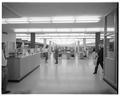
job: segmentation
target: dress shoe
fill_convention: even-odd
[[[4,94],[10,93],[10,91],[4,91],[6,92],[1,92]]]
[[[93,74],[97,74],[95,71]]]

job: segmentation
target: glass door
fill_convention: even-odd
[[[117,44],[118,40],[118,36],[117,33],[118,35],[118,30],[117,25],[118,27],[117,18],[117,9],[113,11],[105,17],[105,32],[104,37],[105,35],[104,48],[104,80],[108,82],[110,85],[116,89],[117,89],[117,83],[118,85],[117,81],[118,75],[117,77],[118,69],[118,64],[117,60],[118,56],[118,42]]]

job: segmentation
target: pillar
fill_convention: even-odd
[[[100,38],[100,32],[96,32],[95,35],[95,47],[97,51],[99,50]]]
[[[74,44],[74,50],[76,54],[76,41]]]
[[[83,45],[85,51],[86,49],[86,38],[83,38]]]
[[[80,48],[80,41],[78,41],[78,53],[81,51],[79,50]]]
[[[46,38],[43,39],[44,45],[45,48],[46,46]]]
[[[35,48],[35,33],[31,33],[31,48]]]
[[[49,41],[49,50],[51,54],[51,41]]]
[[[77,54],[77,42],[75,42],[75,51]]]

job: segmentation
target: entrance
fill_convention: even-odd
[[[111,86],[117,90],[118,90],[118,10],[116,9],[114,10],[109,14],[105,17],[105,30],[104,37],[105,35],[104,46],[104,80],[110,84]]]

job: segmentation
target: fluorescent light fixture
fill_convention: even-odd
[[[43,28],[42,31],[45,32],[56,32],[56,28]]]
[[[45,34],[46,37],[46,35],[49,36],[71,36],[69,35],[73,36],[77,36],[81,34],[73,34],[75,33],[71,34],[72,33],[68,34]]]
[[[8,23],[10,21],[15,22],[19,21],[20,22],[25,22],[29,19],[25,18],[10,18],[6,19]]]
[[[38,28],[32,28],[28,29],[28,32],[42,32],[42,29]]]
[[[89,32],[101,32],[103,30],[100,28],[86,28],[86,31]]]
[[[72,28],[71,31],[74,32],[84,32],[85,30],[85,28]]]
[[[78,21],[77,19],[76,23],[96,23],[100,21],[91,20],[87,21],[88,20],[80,20]]]
[[[52,17],[52,20],[55,21],[59,21],[64,20],[62,21],[67,20],[69,21],[70,20],[74,20],[74,17],[72,16],[58,16],[60,17],[55,16],[57,17]]]
[[[107,28],[107,31],[115,31],[115,29],[113,28]]]
[[[14,29],[14,32],[28,32],[28,29]]]
[[[71,32],[71,28],[57,28],[57,32]]]
[[[16,34],[16,37],[23,36],[23,37],[28,36],[30,36],[30,34]]]
[[[25,23],[29,23],[28,20],[28,18],[8,18],[7,20],[6,18],[6,22],[9,24],[14,24]]]
[[[58,17],[52,17],[52,21],[74,21],[74,17],[72,16],[62,16]]]
[[[40,35],[36,37],[78,37],[82,36],[78,34],[79,35],[75,34],[71,35],[73,34],[52,34],[48,35],[50,34],[46,34],[44,35]]]
[[[95,36],[95,34],[85,34],[83,35],[91,36]]]
[[[44,35],[42,34],[35,34],[37,38],[38,37]]]
[[[30,22],[23,22],[21,21],[17,22],[7,21],[7,24],[24,24],[24,23],[28,24]]]
[[[75,36],[56,36],[58,37],[54,36],[38,36],[40,37],[36,37],[36,39],[41,39],[41,38],[45,39],[43,38],[52,39],[65,39],[63,38],[70,39],[76,39],[79,38],[77,39],[84,38],[91,38],[91,39],[96,37],[92,37],[82,36],[77,37]]]
[[[100,16],[79,16],[75,17],[76,19],[76,23],[95,23],[100,21]]]
[[[3,24],[12,24],[27,23],[31,23],[29,24],[36,23],[95,23],[100,21],[100,16],[58,16],[54,17],[29,17],[15,18],[2,18],[5,19],[6,23],[3,22]]]
[[[95,34],[84,34],[85,37],[95,37]]]
[[[29,17],[29,22],[32,23],[51,23],[51,18],[49,17]]]
[[[19,28],[17,29],[18,28],[14,29],[14,32],[104,32],[104,28]],[[110,31],[114,31],[114,28],[109,28],[106,30]]]
[[[38,38],[43,38],[44,40],[44,38],[57,39],[64,39],[65,38],[69,39],[73,38],[71,39],[76,38],[78,37],[60,37],[62,36],[53,37],[47,36],[49,37],[40,37]]]
[[[30,38],[20,38],[23,40],[28,40],[29,42]]]
[[[52,21],[52,23],[74,23],[74,21],[70,20],[68,21]]]
[[[18,37],[16,35],[16,38],[22,38],[20,39],[26,38],[30,39],[30,37],[28,36],[24,36],[26,37],[22,36]]]
[[[30,39],[30,37],[17,37],[15,38],[26,39]]]
[[[74,23],[74,17],[72,16],[63,16],[59,17],[52,17],[52,23]]]
[[[82,20],[88,21],[86,20],[90,21],[92,20],[95,21],[99,21],[100,20],[100,16],[76,16],[75,19],[76,17],[76,21],[84,21]]]

